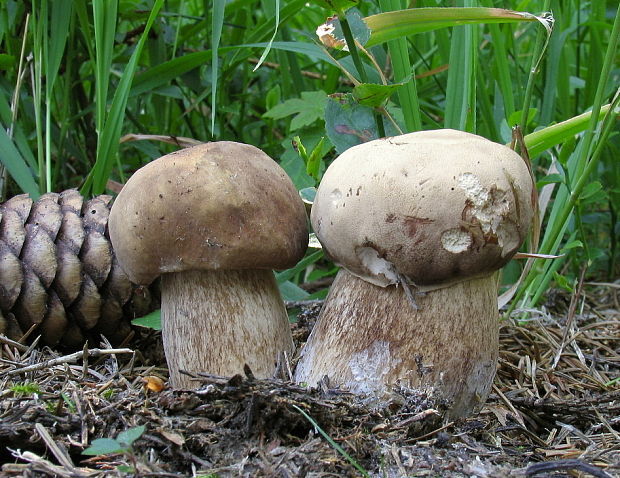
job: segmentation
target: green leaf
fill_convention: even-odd
[[[299,152],[292,149],[294,148],[287,146],[287,148],[280,159],[280,165],[291,179],[298,190],[316,185],[316,181],[306,173],[305,161],[300,156]]]
[[[590,198],[596,194],[603,189],[602,185],[599,181],[595,181],[590,183],[584,187],[581,194],[580,195],[580,200],[584,200]]]
[[[277,105],[281,102],[281,89],[279,83],[270,89],[267,93],[265,100],[265,106],[267,110],[271,109]]]
[[[5,53],[0,53],[0,70],[7,70],[14,67],[16,59],[14,55],[10,55]]]
[[[294,267],[278,273],[276,273],[276,279],[278,283],[282,283],[290,279],[303,270],[323,257],[324,251],[320,250],[308,255],[303,259]]]
[[[295,136],[293,139],[292,143],[294,148],[298,153],[300,158],[305,162],[306,164],[308,160],[308,156],[307,151],[299,136]]]
[[[359,2],[359,0],[316,0],[316,4],[317,3],[327,9],[336,12],[342,12],[357,5]]]
[[[143,425],[134,427],[119,433],[116,439],[118,442],[129,447],[133,444],[134,441],[141,437],[144,432],[146,427]]]
[[[71,412],[72,413],[76,413],[77,409],[75,402],[71,399],[69,397],[66,393],[62,392],[60,393],[61,397]]]
[[[326,138],[322,137],[313,150],[309,156],[307,160],[306,167],[306,172],[316,180],[319,181],[320,179],[322,159],[323,159],[323,146]]]
[[[335,147],[337,152],[341,154],[350,147],[378,138],[377,126],[375,121],[373,108],[361,105],[355,100],[351,94],[333,94],[328,99],[325,114],[326,131],[329,139]],[[391,123],[386,123],[386,136],[393,136],[399,134]]]
[[[316,187],[308,187],[300,190],[299,193],[300,197],[302,198],[303,202],[309,204],[313,204],[314,201],[316,196],[317,191]]]
[[[583,248],[583,242],[579,240],[574,240],[567,243],[567,244],[562,247],[562,253],[566,252],[572,249]]]
[[[127,448],[122,445],[117,440],[109,438],[101,438],[93,440],[93,441],[90,447],[82,451],[82,455],[90,455],[94,456],[101,455],[114,454],[126,452]]]
[[[564,175],[558,174],[549,174],[536,182],[536,187],[539,188],[547,184],[558,183],[564,183],[565,179]]]
[[[161,330],[161,313],[160,309],[158,309],[146,315],[132,320],[131,322],[133,325],[140,326],[153,329],[154,330]]]
[[[123,473],[133,473],[135,468],[129,465],[120,465],[116,467],[116,469],[117,471]]]
[[[375,107],[384,106],[392,94],[409,80],[407,80],[401,83],[388,85],[384,85],[368,83],[363,83],[354,87],[352,91],[353,97],[363,106]]]
[[[568,292],[574,292],[574,287],[571,283],[568,278],[556,272],[553,273],[554,279],[555,281],[558,286]]]
[[[454,8],[431,7],[427,8],[415,8],[382,13],[370,16],[364,19],[371,31],[371,36],[366,46],[367,48],[391,40],[443,28],[461,25],[487,23],[506,23],[544,21],[543,19],[528,13],[494,8],[468,7]]]
[[[279,284],[280,293],[281,293],[283,300],[288,301],[306,300],[309,296],[309,293],[299,287],[290,281],[286,281]]]
[[[293,98],[277,105],[266,112],[263,116],[272,119],[281,119],[290,116],[295,115],[291,122],[290,126],[291,132],[309,125],[323,118],[324,111],[327,100],[327,94],[320,89],[319,91],[309,91],[301,93],[301,98]]]
[[[521,118],[523,116],[523,112],[520,110],[512,113],[509,117],[507,122],[510,127],[513,127],[520,124]],[[530,108],[528,112],[526,124],[528,125],[532,123],[536,116],[539,111],[535,108]]]

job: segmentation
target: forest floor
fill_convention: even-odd
[[[68,355],[46,348],[0,343],[0,477],[88,477],[111,476],[168,477],[186,476],[219,477],[342,477],[353,476],[390,477],[417,476],[450,477],[620,477],[620,289],[618,283],[588,285],[579,297],[558,293],[550,295],[544,308],[525,311],[529,319],[502,321],[499,367],[490,398],[477,415],[450,423],[442,420],[442,404],[432,397],[397,389],[382,409],[363,404],[357,397],[324,386],[312,391],[283,380],[257,380],[248,375],[227,379],[206,376],[196,377],[197,390],[181,391],[158,387],[167,374],[158,332],[142,330],[122,349],[114,351],[105,346]],[[120,453],[91,456],[81,453],[97,438],[116,438],[119,433],[144,425],[144,432]],[[302,308],[292,332],[299,344],[304,342],[318,312],[319,304]]]

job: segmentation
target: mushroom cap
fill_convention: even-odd
[[[256,147],[234,142],[211,142],[184,149],[164,156],[139,169],[126,183],[113,204],[109,219],[109,234],[119,263],[132,281],[141,284],[149,284],[162,273],[179,272],[188,270],[245,269],[282,269],[292,267],[304,254],[308,241],[307,218],[302,200],[287,174],[276,162]]]
[[[422,288],[435,288],[470,278],[484,276],[502,267],[516,252],[527,235],[534,208],[534,184],[527,165],[519,155],[509,148],[476,135],[453,130],[435,130],[418,132],[371,141],[348,149],[329,166],[318,189],[311,213],[312,224],[318,238],[329,256],[337,263],[362,279],[380,286],[395,284],[404,278]]]

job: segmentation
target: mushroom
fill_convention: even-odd
[[[328,167],[320,184],[311,213],[311,223],[326,252],[342,269],[338,272],[313,331],[303,349],[295,373],[295,381],[314,385],[327,375],[330,384],[376,398],[386,395],[396,385],[428,392],[451,403],[447,416],[465,416],[486,399],[493,381],[498,353],[498,270],[512,258],[527,235],[533,212],[534,185],[528,166],[513,150],[475,135],[451,130],[439,130],[412,133],[368,142],[348,149]]]
[[[166,155],[139,169],[127,182],[114,202],[109,219],[109,234],[119,263],[134,283],[147,285],[161,275],[162,337],[170,374],[170,385],[175,388],[192,388],[191,378],[180,371],[208,373],[227,377],[242,372],[246,363],[257,378],[273,376],[277,361],[283,353],[292,354],[293,345],[288,318],[272,270],[292,267],[303,255],[308,244],[307,218],[303,204],[292,182],[275,161],[254,146],[231,142],[213,142],[195,146]]]

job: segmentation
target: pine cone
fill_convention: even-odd
[[[107,225],[112,196],[102,195],[87,201],[75,190],[67,190],[61,193],[46,193],[34,202],[26,194],[16,196],[0,205],[0,331],[17,340],[30,331],[30,336],[40,335],[47,345],[59,345],[69,348],[80,347],[88,337],[98,343],[101,333],[113,343],[119,343],[131,332],[130,319],[142,315],[158,307],[158,299],[151,289],[132,284],[117,263],[107,232]]]

